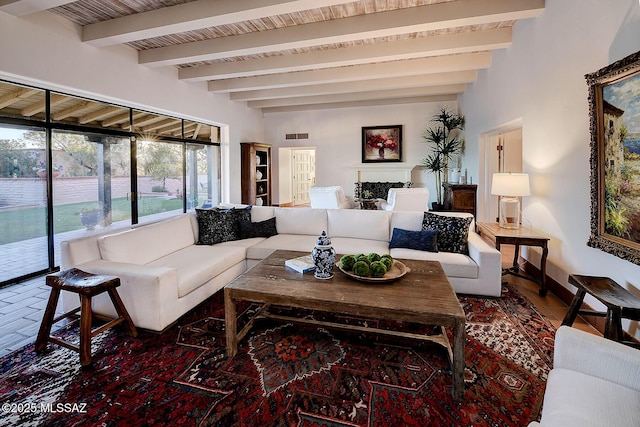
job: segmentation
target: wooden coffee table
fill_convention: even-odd
[[[434,342],[446,348],[452,365],[453,379],[453,398],[461,401],[464,394],[464,378],[465,314],[439,262],[431,261],[400,260],[412,271],[397,281],[383,284],[368,284],[351,279],[335,268],[333,279],[317,280],[310,272],[304,275],[284,266],[285,260],[305,255],[301,252],[289,251],[276,251],[225,287],[225,312],[227,353],[230,358],[236,356],[238,343],[248,333],[257,317],[266,317],[345,329],[372,332]],[[441,326],[441,334],[432,336],[333,323],[309,319],[293,318],[269,313],[268,308],[272,305],[315,310],[387,320],[394,320]],[[236,300],[250,301],[264,304],[262,311],[241,330],[237,331]],[[445,328],[451,328],[453,335],[453,349],[447,338]]]

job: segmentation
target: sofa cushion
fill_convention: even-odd
[[[271,206],[253,206],[251,210],[251,221],[256,222],[264,221],[264,220],[275,217],[275,207]]]
[[[327,231],[327,211],[323,209],[301,208],[275,208],[276,227],[279,234],[315,235],[319,236],[323,231]]]
[[[223,242],[240,239],[239,228],[239,221],[251,221],[251,205],[246,208],[241,208],[221,209],[217,208],[207,209],[196,209],[196,215],[198,222],[198,236],[197,245],[211,245]]]
[[[265,238],[256,237],[256,238],[241,239],[239,240],[224,242],[218,244],[215,246],[226,246],[241,247],[247,249],[258,243],[259,243],[265,240]]]
[[[416,231],[422,230],[422,226],[424,215],[424,211],[420,212],[393,211],[391,216],[390,223],[390,227],[391,233],[394,228],[399,228],[407,230]]]
[[[584,374],[570,369],[554,368],[549,374],[543,404],[544,409],[541,421],[541,425],[571,427],[609,426],[624,427],[638,426],[638,415],[640,408],[640,392],[609,381]]]
[[[103,236],[98,239],[98,245],[100,249],[101,258],[109,261],[130,263],[142,265],[169,254],[194,244],[195,237],[191,222],[190,216],[187,214],[157,223],[142,226],[119,233]]]
[[[246,252],[245,248],[239,247],[215,245],[214,246],[204,245],[193,245],[148,263],[149,266],[164,267],[170,267],[175,269],[177,273],[177,277],[178,297],[183,297],[240,262],[244,261]]]
[[[329,227],[327,233],[330,238],[341,237],[372,240],[377,240],[389,242],[390,238],[390,234],[389,225],[391,213],[386,211],[337,209],[335,210],[327,210],[327,214]]]
[[[331,238],[333,246],[337,254],[343,254],[341,255],[363,253],[367,254],[373,252],[380,254],[380,255],[389,253],[388,242],[384,241],[364,239],[360,239],[338,237],[334,238]]]
[[[396,228],[394,228],[389,246],[390,249],[397,248],[404,248],[432,252],[438,252],[437,240],[438,234],[438,230],[429,230],[413,231]]]
[[[479,274],[479,266],[468,256],[463,254],[447,252],[431,252],[402,248],[394,248],[389,251],[394,258],[420,260],[439,261],[446,275],[450,277],[477,279]]]
[[[263,259],[269,255],[275,250],[289,250],[306,252],[311,253],[315,245],[317,237],[318,236],[306,235],[278,234],[262,241],[248,248],[247,249],[247,259]]]
[[[469,230],[473,217],[456,217],[444,216],[428,212],[424,212],[422,230],[438,230],[438,250],[444,252],[451,252],[455,253],[468,254],[468,245],[467,243]]]
[[[273,236],[277,234],[276,223],[276,217],[265,220],[257,222],[247,221],[239,221],[239,239],[245,239],[257,237],[263,237],[267,238]]]

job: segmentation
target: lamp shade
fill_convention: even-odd
[[[528,174],[520,173],[493,173],[491,194],[501,196],[530,196],[529,176]]]

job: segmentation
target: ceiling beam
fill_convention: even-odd
[[[457,101],[457,95],[451,94],[449,95],[417,96],[408,97],[388,98],[381,100],[371,100],[349,101],[329,103],[319,104],[308,104],[291,106],[269,107],[262,108],[262,114],[310,110],[346,108],[356,108],[383,105],[391,105],[417,103],[437,102],[439,103],[453,101]]]
[[[52,114],[51,119],[55,121],[59,121],[72,116],[82,113],[83,111],[92,107],[96,104],[90,101],[83,101],[70,107],[56,113]]]
[[[54,8],[77,0],[0,0],[0,12],[4,12],[11,15],[18,16],[22,16],[43,11],[47,9]]]
[[[41,99],[23,108],[20,112],[21,116],[29,117],[45,111],[45,100],[44,95]],[[66,101],[70,97],[53,93],[50,97],[50,106],[54,107]]]
[[[145,116],[141,116],[139,119],[135,120],[133,124],[135,128],[141,128],[142,130],[146,130],[148,129],[144,127],[147,125],[158,122],[167,118],[166,116],[159,115],[153,114],[149,114]]]
[[[42,91],[38,89],[24,88],[19,88],[4,95],[0,97],[0,110],[15,103],[21,100],[29,97]]]
[[[82,28],[82,41],[98,47],[107,46],[155,37],[165,36],[171,34],[231,24],[271,16],[281,15],[350,2],[346,0],[254,0],[250,2],[234,0],[199,0],[191,2],[135,14],[87,25]]]
[[[472,25],[476,25],[535,17],[544,9],[544,0],[459,0],[451,2],[440,3],[313,23],[206,40],[145,50],[138,52],[139,63],[154,67],[201,61],[207,61],[238,56],[253,55],[276,51],[368,39]]]
[[[78,119],[78,123],[85,124],[97,120],[103,119],[110,116],[122,111],[123,109],[122,107],[108,106],[110,107],[105,107],[91,113],[86,114]]]
[[[365,64],[341,67],[248,77],[208,81],[208,91],[222,93],[229,92],[298,86],[312,84],[345,82],[381,78],[395,77],[470,70],[484,69],[489,67],[491,63],[491,52],[475,52],[466,54],[450,55],[376,63],[375,65]]]
[[[461,71],[447,73],[431,74],[364,80],[353,82],[344,82],[272,89],[236,92],[230,93],[230,99],[234,101],[251,101],[265,99],[288,98],[304,96],[312,96],[324,94],[337,94],[346,93],[400,89],[415,87],[426,87],[444,85],[464,84],[474,82],[477,76],[476,71]]]
[[[448,85],[420,88],[412,88],[393,90],[387,90],[363,92],[325,95],[318,95],[314,96],[285,98],[251,101],[247,101],[247,105],[251,108],[257,108],[278,107],[299,105],[344,102],[370,100],[379,100],[392,98],[422,96],[459,94],[464,92],[466,85],[462,84],[456,85]]]
[[[242,77],[316,69],[390,61],[491,50],[505,48],[511,44],[512,36],[512,29],[507,27],[488,30],[440,35],[426,38],[406,39],[390,42],[360,45],[345,48],[306,52],[293,55],[286,55],[229,62],[179,69],[178,75],[181,80],[192,81]]]
[[[178,120],[178,125],[181,125],[181,122],[177,119],[175,119],[160,117],[162,118],[162,120],[149,125],[141,127],[140,130],[143,132],[147,132],[167,127],[173,127],[176,125],[176,121]]]
[[[106,127],[110,127],[114,125],[123,124],[124,122],[124,128],[129,128],[130,121],[131,117],[128,111],[123,113],[122,113],[110,118],[106,119],[101,122],[101,126]],[[139,118],[144,117],[147,113],[139,111],[133,111],[133,117],[134,121]]]

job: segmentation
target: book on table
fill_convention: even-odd
[[[315,270],[315,266],[313,262],[310,254],[304,256],[298,257],[291,259],[285,261],[285,266],[293,269],[298,272],[303,273],[309,272]]]

